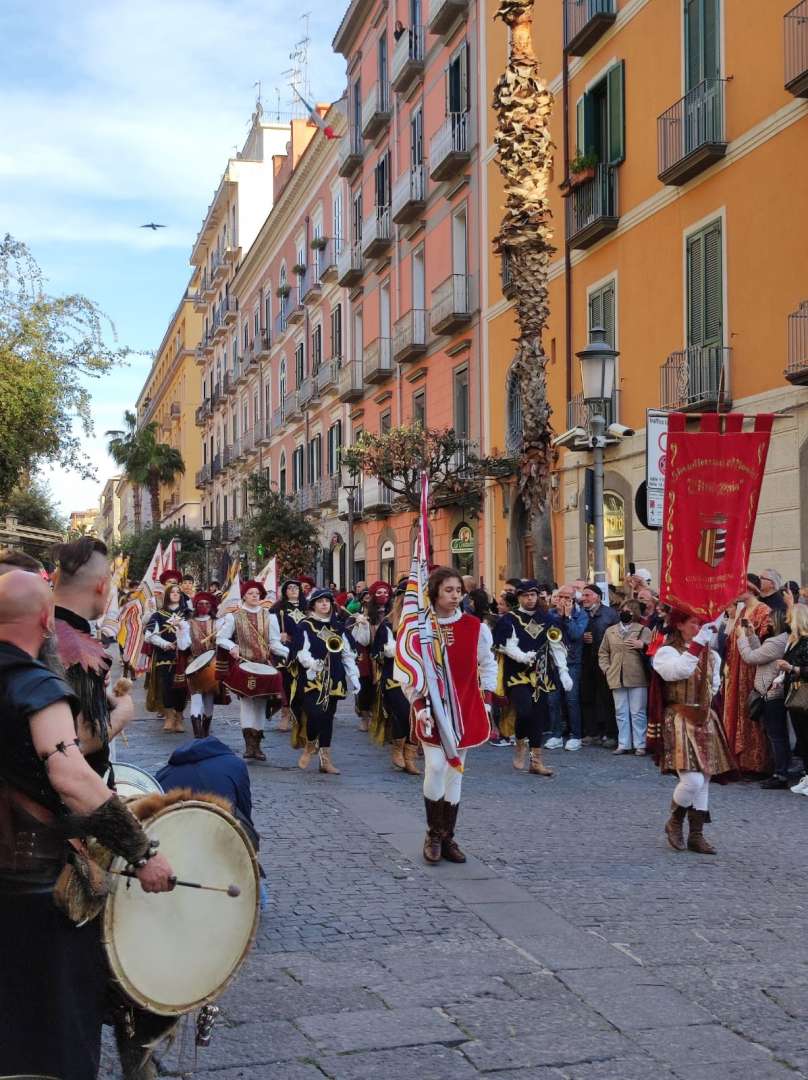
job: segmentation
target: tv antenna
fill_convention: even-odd
[[[309,34],[309,26],[310,12],[305,12],[300,16],[304,23],[304,30],[303,37],[295,43],[289,57],[292,62],[292,66],[282,73],[282,77],[288,79],[288,84],[292,92],[290,103],[292,117],[303,117],[306,111],[300,99],[311,100],[311,91],[309,77],[309,50],[311,42]]]

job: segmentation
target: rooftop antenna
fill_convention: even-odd
[[[281,120],[281,91],[279,87],[275,87],[276,103],[276,119],[279,123]]]
[[[290,101],[291,113],[293,117],[303,117],[306,111],[300,99],[301,97],[307,100],[311,100],[311,91],[309,77],[309,49],[311,41],[309,34],[309,26],[310,12],[305,12],[300,16],[304,23],[304,35],[294,46],[289,58],[292,62],[292,67],[286,71],[282,72],[282,76],[288,79],[288,84],[292,92]]]
[[[260,79],[254,83],[254,88],[257,88],[256,103],[256,112],[259,117],[263,114],[262,91],[262,83]]]

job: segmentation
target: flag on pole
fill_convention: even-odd
[[[162,586],[159,580],[161,574],[166,567],[163,558],[163,550],[160,542],[158,541],[155,551],[140,584],[140,589],[145,593],[145,602],[152,601],[156,609],[156,593],[162,593]]]
[[[221,600],[218,607],[218,615],[220,616],[237,610],[241,602],[240,561],[237,557],[231,562]]]
[[[463,734],[462,717],[451,674],[448,655],[443,645],[442,633],[426,590],[429,572],[428,481],[426,473],[422,473],[419,527],[396,640],[395,678],[403,687],[408,687],[427,700],[445,756],[452,767],[462,772],[463,768],[457,746]]]
[[[277,558],[273,556],[266,564],[260,572],[256,576],[255,580],[263,584],[267,592],[267,596],[274,601],[277,597]]]
[[[161,572],[165,570],[178,570],[177,547],[177,543],[176,539],[172,538],[163,555]]]
[[[293,86],[293,91],[297,97],[309,112],[309,120],[321,130],[327,139],[331,140],[336,139],[341,137],[327,124],[316,108],[309,103]]]

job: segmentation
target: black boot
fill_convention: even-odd
[[[454,840],[454,831],[460,804],[450,804],[444,800],[443,832],[441,846],[441,852],[442,858],[455,863],[465,863],[467,858]]]
[[[443,811],[444,805],[443,800],[431,800],[424,797],[427,821],[427,830],[423,848],[423,857],[428,863],[433,865],[438,864],[441,860],[443,824]]]
[[[201,719],[201,724],[202,736],[200,737],[207,738],[210,734],[210,730],[213,717],[209,715],[204,715]]]
[[[202,729],[202,716],[191,715],[190,719],[192,727],[194,738],[199,739],[204,737]]]

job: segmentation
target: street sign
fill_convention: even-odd
[[[646,507],[647,527],[651,529],[660,529],[663,524],[663,513],[665,482],[665,474],[667,462],[667,444],[668,414],[653,410],[647,410],[646,435]]]

